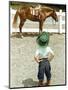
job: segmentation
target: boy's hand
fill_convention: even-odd
[[[36,60],[37,63],[41,62],[39,61],[41,60]]]
[[[55,54],[50,53],[49,52],[47,56],[49,61],[51,61],[53,59],[54,55]]]
[[[38,57],[34,57],[35,60],[38,64],[41,60],[40,61]]]

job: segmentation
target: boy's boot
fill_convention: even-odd
[[[52,80],[47,80],[47,83],[46,81],[45,86],[49,86],[51,81]]]
[[[43,80],[39,80],[38,86],[41,86],[39,87],[43,86]]]

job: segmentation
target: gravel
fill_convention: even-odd
[[[21,39],[22,38],[12,37],[10,39],[10,86],[11,88],[18,87],[30,87],[37,86],[38,84],[37,74],[38,70],[38,64],[35,62],[34,57],[37,46],[36,41],[36,37],[38,36],[32,36],[34,37],[29,36],[25,36]],[[54,34],[50,35],[50,41],[49,45],[52,49],[54,51],[55,55],[54,59],[51,62],[51,70],[52,76],[51,81],[51,85],[64,85],[65,83],[65,34]],[[45,80],[46,82],[46,78],[45,76]]]

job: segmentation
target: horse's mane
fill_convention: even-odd
[[[53,11],[55,9],[50,8],[52,7],[42,6],[41,9],[48,11]]]

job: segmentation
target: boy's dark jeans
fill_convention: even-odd
[[[44,73],[46,76],[48,81],[49,80],[51,79],[51,71],[50,73],[51,69],[50,64],[48,60],[46,59],[42,59],[44,60],[39,63],[38,74],[38,79],[40,80],[44,80]]]

